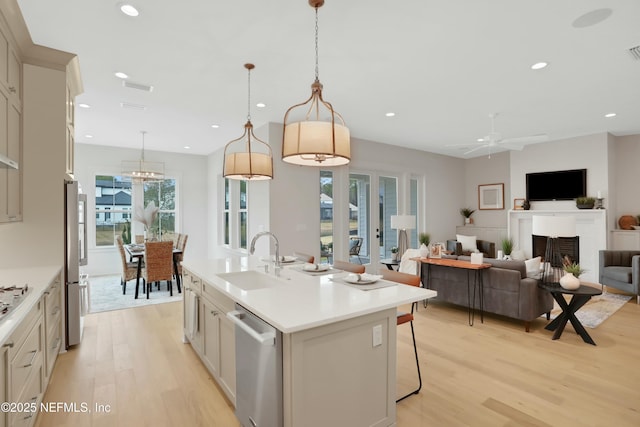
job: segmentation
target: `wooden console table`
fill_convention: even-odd
[[[437,258],[410,258],[414,261],[428,265],[426,279],[423,283],[424,287],[428,287],[429,279],[431,272],[431,265],[437,265],[452,268],[467,269],[468,312],[469,320],[469,325],[473,327],[475,312],[475,297],[476,287],[479,287],[479,299],[481,323],[483,323],[484,300],[483,295],[483,278],[482,271],[491,267],[490,263],[474,264],[468,261],[455,259]],[[475,277],[473,289],[473,298],[471,295],[470,278],[471,272],[475,272]]]

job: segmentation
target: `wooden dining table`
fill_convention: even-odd
[[[137,259],[137,270],[136,281],[135,300],[138,296],[139,281],[141,276],[142,264],[144,256],[144,245],[131,244],[129,245],[124,245],[124,247],[129,256],[131,260]],[[178,292],[181,293],[181,280],[178,268],[178,263],[179,255],[182,254],[182,250],[178,248],[173,248],[173,266]],[[147,297],[148,299],[148,292]]]

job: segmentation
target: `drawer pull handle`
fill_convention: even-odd
[[[56,339],[56,340],[54,344],[51,348],[52,351],[56,350],[58,347],[61,341],[61,338],[59,337],[57,338]]]
[[[12,86],[10,88],[9,86],[9,91],[12,93],[16,93],[16,87]]]
[[[50,296],[50,291],[44,291],[44,294],[48,296],[49,294]]]
[[[53,311],[52,310],[51,316],[56,316],[60,311],[60,307],[58,306],[57,305]]]
[[[3,343],[3,347],[13,348],[14,347],[14,343],[12,342],[8,342],[4,344]]]
[[[36,357],[38,353],[38,350],[34,350],[28,353],[33,353],[31,359],[28,364],[22,366],[23,368],[27,368],[32,366]]]

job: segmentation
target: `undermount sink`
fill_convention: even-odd
[[[219,277],[236,287],[245,290],[256,290],[280,285],[281,283],[279,279],[269,275],[251,270],[247,271],[218,274]]]

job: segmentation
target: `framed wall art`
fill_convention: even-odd
[[[478,186],[478,201],[480,210],[499,210],[504,209],[504,183],[498,183],[496,184],[486,184]]]

